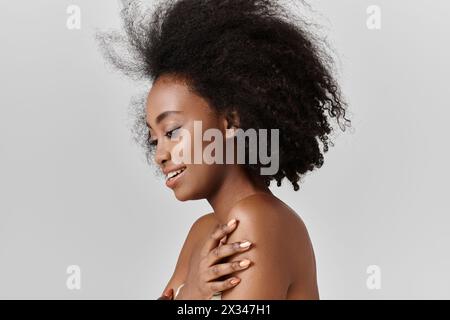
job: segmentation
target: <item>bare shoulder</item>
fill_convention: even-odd
[[[254,296],[261,297],[289,298],[289,289],[295,287],[297,297],[302,294],[312,296],[308,293],[315,290],[315,258],[308,232],[303,221],[296,212],[282,201],[273,195],[267,194],[257,194],[239,201],[229,212],[229,219],[235,217],[238,221],[238,226],[228,239],[229,243],[238,241],[249,240],[252,244],[252,248],[248,252],[238,253],[232,260],[246,258],[251,260],[254,267],[236,275],[245,280],[239,285],[240,289],[236,288],[224,294],[225,299],[242,297],[252,290]],[[261,279],[267,276],[273,280],[269,283],[265,283],[270,292],[265,295],[259,294],[255,283],[251,280]],[[308,287],[297,288],[298,283],[306,283],[307,280]]]
[[[209,213],[208,213],[201,216],[195,220],[192,226],[193,228],[196,227],[202,227],[205,225],[210,224],[213,218],[213,212]]]
[[[218,221],[214,216],[214,212],[210,212],[201,216],[195,220],[190,229],[186,239],[187,246],[191,247],[193,249],[194,246],[204,240],[205,235],[213,229],[217,225]],[[192,249],[190,253],[192,253]]]
[[[193,224],[191,228],[190,233],[196,234],[194,235],[198,237],[197,239],[203,239],[206,233],[208,232],[218,224],[218,220],[214,217],[214,212],[210,212],[199,217]]]
[[[302,245],[308,250],[311,245],[308,230],[301,216],[289,206],[277,197],[271,194],[256,194],[256,195],[246,198],[239,202],[234,206],[230,212],[230,216],[236,217],[240,222],[240,226],[241,232],[258,236],[270,237],[280,245],[285,245],[286,248],[292,248],[293,242],[297,249]]]
[[[297,236],[303,233],[307,232],[306,226],[300,216],[290,207],[274,195],[268,194],[256,194],[239,201],[230,211],[229,215],[230,219],[233,217],[240,221],[241,229],[245,229],[245,233],[262,233],[266,234],[270,229],[270,234],[276,237],[278,236],[285,238],[289,231],[294,232]]]

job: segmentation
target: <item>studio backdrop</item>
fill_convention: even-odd
[[[212,209],[206,201],[179,202],[146,162],[142,149],[133,141],[131,101],[149,89],[150,83],[136,82],[113,70],[105,60],[96,39],[97,32],[121,28],[120,13],[123,2],[107,0],[18,0],[0,2],[0,299],[157,299],[171,277],[180,249],[192,223]],[[272,183],[271,190],[297,212],[306,224],[315,250],[320,299],[450,299],[450,226],[448,189],[450,155],[448,142],[450,51],[450,2],[445,0],[343,0],[339,1],[311,0],[302,14],[319,26],[318,30],[327,40],[336,57],[338,77],[349,106],[353,129],[337,135],[321,169],[307,174],[296,193],[287,181],[279,187]],[[142,1],[151,8],[154,1]]]

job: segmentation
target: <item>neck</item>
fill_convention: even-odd
[[[231,209],[236,203],[245,198],[258,193],[267,193],[272,194],[269,188],[265,185],[264,180],[260,178],[262,177],[250,175],[242,166],[236,165],[230,167],[230,169],[225,176],[224,180],[222,183],[207,199],[214,211],[214,216],[218,219],[220,223],[224,224],[234,217],[228,216]]]

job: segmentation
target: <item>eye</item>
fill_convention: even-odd
[[[168,138],[172,138],[175,132],[175,136],[176,135],[181,127],[177,127],[177,128],[171,130],[166,133],[166,135]]]
[[[149,144],[149,145],[153,147],[157,145],[157,139],[153,139],[152,140],[151,135],[149,132],[148,136],[147,141]]]

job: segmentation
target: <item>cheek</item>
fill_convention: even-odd
[[[213,189],[219,185],[223,178],[225,174],[225,165],[217,164],[201,164],[203,165],[198,165],[197,170],[198,168],[197,176],[202,178],[199,181],[199,185],[203,186],[209,190]]]
[[[214,189],[220,182],[223,176],[224,165],[213,165],[205,164],[193,164],[187,166],[189,173],[186,177],[187,182],[186,186],[190,187],[193,192],[203,194],[207,193]]]
[[[181,164],[189,165],[193,163],[194,158],[193,157],[194,153],[193,152],[194,149],[193,140],[189,132],[181,134],[175,141],[173,141],[170,149],[171,159],[172,163],[176,165]]]
[[[219,137],[217,141],[215,137],[211,140],[207,140],[204,135],[205,134],[205,130],[195,133],[193,129],[190,128],[189,130],[182,133],[175,143],[174,141],[171,150],[172,161],[176,164],[182,163],[188,165],[208,165],[216,160],[215,153],[217,148],[222,156],[220,160],[216,161],[220,164],[220,161],[225,162],[226,147],[223,135]]]
[[[187,168],[183,183],[179,187],[175,189],[175,196],[179,201],[196,200],[203,199],[207,198],[211,191],[215,190],[215,186],[219,184],[217,170],[217,166],[204,164],[189,164],[185,166],[188,167]]]

